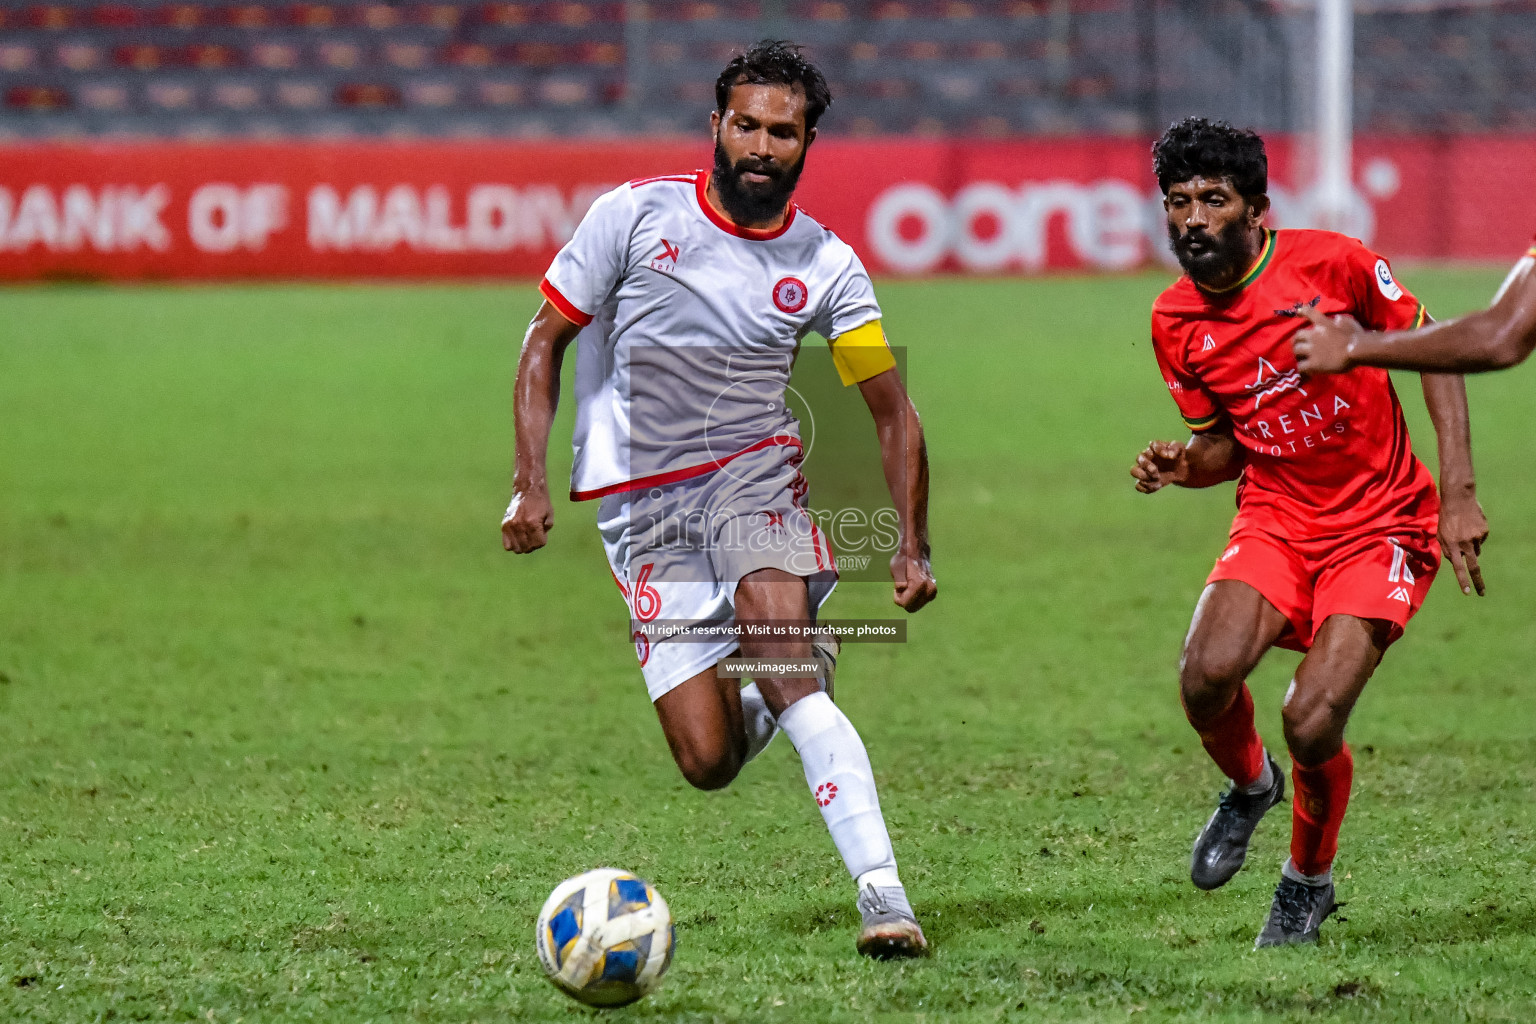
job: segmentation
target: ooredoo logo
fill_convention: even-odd
[[[818,786],[815,792],[815,798],[819,806],[824,807],[831,803],[836,798],[838,790],[835,784],[828,782]]]
[[[1138,175],[1085,181],[1035,180],[1018,183],[990,180],[967,181],[952,195],[925,181],[899,181],[880,193],[868,209],[865,224],[866,246],[884,268],[900,273],[919,274],[946,269],[952,264],[965,271],[985,273],[1084,266],[1123,271],[1155,257],[1171,268],[1178,266],[1165,242],[1166,220],[1160,191],[1143,192]],[[1369,242],[1375,228],[1375,215],[1367,194],[1350,188],[1342,212],[1326,206],[1318,189],[1295,193],[1270,183],[1270,223],[1290,227],[1332,227]],[[1367,169],[1366,192],[1380,200],[1396,191],[1396,169],[1380,160]],[[1396,285],[1378,276],[1383,291]]]
[[[773,300],[778,309],[789,314],[799,313],[805,306],[808,299],[808,291],[806,285],[796,277],[786,277],[777,282],[773,289]]]

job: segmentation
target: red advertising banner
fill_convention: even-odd
[[[706,166],[711,157],[707,139],[600,142],[444,143],[117,144],[23,146],[0,149],[0,279],[533,278],[540,275],[597,194],[628,179]],[[874,274],[1007,274],[1062,270],[1124,270],[1168,257],[1146,142],[1116,138],[1000,141],[887,139],[819,142],[811,151],[797,202],[857,248]],[[1536,136],[1359,139],[1348,229],[1390,257],[1510,261],[1527,247],[1536,225],[1536,192],[1522,186],[1536,169]],[[1291,185],[1298,146],[1280,137],[1270,141],[1274,224],[1306,227],[1314,222],[1312,195]]]

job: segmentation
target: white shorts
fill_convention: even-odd
[[[801,452],[796,447],[776,446],[743,455],[711,473],[660,487],[609,495],[600,501],[598,525],[611,571],[629,608],[631,636],[652,701],[736,651],[740,644],[728,631],[735,621],[734,593],[741,578],[762,568],[778,568],[806,579],[812,620],[835,587],[837,576],[832,548],[802,505],[807,483],[799,471]],[[671,638],[652,641],[646,632],[676,626],[685,628]],[[687,627],[704,626],[710,640],[690,638]]]

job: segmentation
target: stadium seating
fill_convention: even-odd
[[[993,135],[1046,132],[1147,133],[1167,118],[1194,108],[1266,129],[1303,128],[1309,117],[1310,16],[1297,5],[1114,0],[763,0],[755,3],[665,2],[404,2],[328,0],[212,3],[0,2],[0,136],[421,134],[505,136],[696,129],[712,103],[712,76],[742,44],[767,35],[801,39],[828,70],[837,99],[828,124],[854,134],[912,131]],[[1357,126],[1370,132],[1536,128],[1536,2],[1434,8],[1370,6],[1357,19]]]

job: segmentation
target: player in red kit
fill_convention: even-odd
[[[1343,732],[1351,711],[1382,656],[1423,602],[1444,550],[1463,575],[1466,557],[1488,532],[1474,492],[1464,384],[1458,375],[1426,374],[1423,390],[1439,440],[1444,509],[1428,471],[1413,453],[1404,417],[1386,370],[1368,369],[1313,379],[1299,373],[1292,353],[1291,336],[1308,323],[1303,310],[1346,315],[1373,329],[1403,329],[1424,323],[1425,309],[1394,278],[1388,264],[1357,241],[1331,232],[1267,229],[1267,156],[1258,135],[1193,117],[1173,125],[1154,146],[1154,166],[1164,195],[1170,241],[1186,274],[1155,301],[1152,319],[1154,350],[1170,392],[1194,435],[1188,443],[1152,442],[1131,472],[1146,494],[1166,486],[1207,487],[1236,478],[1238,513],[1196,608],[1180,664],[1181,696],[1186,715],[1231,786],[1195,842],[1190,877],[1202,889],[1216,889],[1239,871],[1258,820],[1285,796],[1285,775],[1259,739],[1246,678],[1271,646],[1306,652],[1285,697],[1282,716],[1294,787],[1291,848],[1257,947],[1316,941],[1320,925],[1336,906],[1331,870],[1354,770]]]

